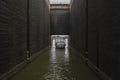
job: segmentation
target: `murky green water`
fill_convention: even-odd
[[[69,50],[66,47],[65,51],[64,49],[59,49],[51,48],[51,50],[47,51],[36,59],[36,60],[29,64],[26,68],[19,72],[16,76],[11,79],[12,80],[98,80],[98,79],[95,74],[95,73],[90,70],[88,66],[84,63],[82,61],[79,56],[76,55],[73,51]]]

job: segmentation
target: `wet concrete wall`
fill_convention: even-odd
[[[104,72],[114,80],[119,80],[120,66],[120,50],[119,52],[120,44],[120,37],[119,39],[120,31],[120,27],[119,29],[120,23],[119,24],[120,19],[119,17],[120,15],[120,10],[119,12],[120,2],[115,0],[116,1],[97,0],[99,1],[92,0],[88,0],[88,29],[84,29],[87,28],[86,23],[87,16],[85,10],[86,12],[86,6],[82,4],[86,4],[86,1],[82,0],[74,0],[73,3],[71,10],[71,31],[70,38],[71,36],[71,45],[83,54],[85,54],[84,50],[87,50],[87,49],[84,48],[88,48],[88,55],[89,60],[101,70]],[[85,36],[87,30],[88,35],[88,36],[89,37],[85,38],[86,34]],[[83,41],[87,39],[88,41],[86,42]],[[87,44],[87,47],[83,47],[86,45],[84,44]],[[81,46],[81,44],[84,45],[84,46]],[[75,20],[77,21],[74,21]],[[80,47],[77,47],[78,46]]]
[[[60,9],[54,9],[52,10],[51,8],[51,34],[54,35],[68,35],[69,33],[69,27],[70,29],[69,24],[70,21],[69,16],[70,18],[69,14],[69,10],[67,9],[68,10],[64,9],[66,10],[62,9],[64,10]]]
[[[85,0],[74,0],[72,6],[71,10],[70,11],[70,42],[71,46],[75,48],[81,52],[82,53],[84,53],[86,49],[86,42],[85,44],[86,40],[86,12],[85,8],[86,8]]]
[[[37,52],[42,49],[46,47],[47,46],[48,46],[49,42],[49,38],[50,32],[49,34],[50,26],[49,28],[50,24],[49,23],[50,19],[50,15],[49,15],[50,13],[48,9],[48,7],[45,0],[31,0],[30,3],[30,47],[31,53],[33,53]]]
[[[17,64],[24,59],[24,55],[26,48],[26,1],[24,0],[20,1],[12,0],[1,0],[0,3],[0,74],[2,74],[4,72],[9,70],[9,69]]]
[[[1,75],[6,72],[12,68],[16,65],[25,60],[25,54],[27,50],[27,0],[1,0],[0,3],[0,75]],[[31,54],[35,53],[41,50],[49,45],[48,42],[49,44],[49,14],[47,5],[45,4],[45,0],[30,0],[30,36],[30,50]]]

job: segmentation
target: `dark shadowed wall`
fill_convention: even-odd
[[[86,49],[86,12],[85,8],[86,8],[85,0],[74,0],[72,6],[70,13],[70,39],[71,43],[70,43],[72,47],[76,48],[78,50],[82,53],[84,53]]]
[[[51,35],[68,35],[69,33],[69,27],[70,29],[69,23],[70,19],[68,18],[70,17],[69,14],[69,10],[67,10],[69,9],[65,10],[60,9],[62,10],[57,9],[59,10],[56,9],[55,10],[51,10]]]
[[[109,76],[115,80],[119,80],[120,66],[120,49],[119,51],[120,45],[120,36],[119,38],[120,32],[120,22],[119,24],[120,18],[120,11],[119,9],[120,5],[120,1],[114,0],[115,1],[100,0],[94,1],[96,0],[88,0],[88,14],[87,16],[86,13],[86,0],[74,0],[72,6],[70,16],[71,14],[71,27],[70,31],[71,45],[73,47],[77,50],[81,52],[83,54],[85,54],[85,50],[87,50],[86,48],[88,47],[88,59],[95,65]],[[88,15],[88,27],[87,25],[86,27],[87,19],[86,21]],[[87,36],[86,34],[86,30],[88,34]],[[85,45],[86,43],[87,45]],[[86,47],[84,46],[88,46]]]
[[[25,54],[27,50],[27,0],[0,0],[0,75],[1,75],[9,70],[21,62],[25,60]],[[38,52],[44,48],[46,48],[49,44],[49,35],[50,29],[49,24],[50,26],[49,17],[49,12],[46,2],[45,4],[45,0],[29,0],[30,2],[30,34],[29,32],[30,38],[30,50],[31,54]]]

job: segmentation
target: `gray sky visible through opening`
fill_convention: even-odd
[[[70,4],[70,0],[49,0],[50,2],[50,4]]]

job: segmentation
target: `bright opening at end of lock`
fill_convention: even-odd
[[[70,4],[70,0],[49,0],[50,2],[50,4]]]
[[[56,42],[63,41],[65,44],[65,48],[68,48],[69,44],[69,35],[51,35],[51,47],[56,47],[55,43],[56,45]]]

